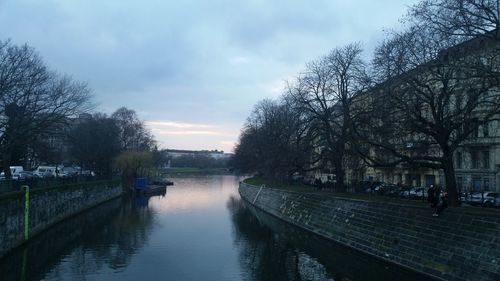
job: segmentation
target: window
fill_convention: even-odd
[[[479,163],[478,152],[476,151],[471,151],[471,168],[474,169],[478,169],[479,167]]]
[[[489,123],[484,123],[482,127],[483,127],[483,136],[485,137],[489,137]]]
[[[471,130],[470,137],[471,138],[475,138],[479,137],[479,130],[480,124],[477,119],[471,119],[469,124],[463,124],[465,130]]]
[[[476,138],[479,137],[479,126],[475,126],[473,131],[472,133],[472,137]]]
[[[463,177],[457,177],[456,180],[457,189],[460,191],[463,190]]]
[[[488,169],[490,168],[489,165],[490,167],[489,151],[482,151],[482,168]]]
[[[457,169],[462,169],[462,156],[463,158],[462,152],[457,152],[456,155],[456,165],[455,165]]]
[[[484,190],[488,190],[490,189],[489,180],[490,179],[486,178],[484,180],[484,186],[483,184]]]
[[[474,191],[480,191],[481,189],[481,178],[475,177],[473,177],[472,182],[472,186]]]

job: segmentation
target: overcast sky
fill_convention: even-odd
[[[407,7],[418,1],[412,0],[217,0],[188,0],[182,1],[142,0],[0,0],[0,40],[10,39],[17,44],[28,44],[37,49],[51,68],[86,82],[92,88],[98,111],[110,113],[122,106],[136,110],[140,118],[146,121],[162,148],[197,149],[220,149],[231,151],[242,127],[254,104],[261,99],[280,96],[285,80],[292,78],[303,69],[305,63],[327,53],[332,49],[356,41],[363,42],[368,58],[374,47],[383,37],[383,28],[397,28],[399,19],[405,14]]]

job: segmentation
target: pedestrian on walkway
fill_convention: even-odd
[[[436,193],[436,187],[435,189],[434,185],[430,185],[430,187],[427,192],[428,194],[427,200],[430,205],[431,208],[435,208],[436,200],[435,191]]]
[[[445,208],[447,208],[447,202],[445,197],[445,193],[442,193],[440,188],[439,187],[435,187],[437,188],[434,188],[433,202],[432,205],[434,206],[434,210],[435,210],[432,216],[434,216],[436,217],[440,215]]]

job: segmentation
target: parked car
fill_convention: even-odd
[[[292,178],[293,181],[298,182],[302,181],[304,178],[304,176],[298,173],[294,173],[291,178]]]
[[[23,172],[23,167],[21,166],[10,166],[10,170],[11,174],[13,180],[18,180],[19,178],[20,173]],[[5,175],[4,172],[1,172],[0,175],[0,179],[5,179]]]
[[[356,186],[357,191],[358,190],[365,191],[372,186],[373,182],[367,181],[359,181]]]
[[[57,177],[60,178],[69,178],[73,176],[73,174],[69,172],[65,171],[60,171],[62,172],[57,173]]]
[[[500,207],[500,196],[497,195],[495,198],[493,205],[493,207]]]
[[[314,182],[315,178],[313,177],[307,176],[302,179],[302,183],[306,185],[314,185]]]
[[[459,192],[459,200],[464,203],[468,203],[467,202],[469,198],[470,194],[466,192]]]
[[[31,179],[35,177],[33,173],[34,172],[28,171],[24,171],[19,174],[19,180],[24,180]]]
[[[41,178],[51,177],[55,177],[56,175],[56,167],[54,166],[39,166],[38,168],[33,171],[33,174]]]
[[[78,167],[73,167],[69,166],[71,167],[66,167],[62,168],[60,172],[59,173],[59,177],[63,177],[64,178],[77,176],[79,174],[80,168]]]
[[[481,205],[487,207],[500,206],[500,204],[496,205],[499,200],[496,200],[500,198],[500,192],[496,192],[486,191],[484,192],[477,192],[473,194],[472,195],[469,201],[470,206],[471,205]]]
[[[416,187],[415,189],[411,191],[410,196],[412,198],[418,199],[423,198],[427,198],[428,194],[427,193],[427,189],[424,187]]]
[[[383,182],[371,182],[371,184],[364,190],[368,193],[380,193],[380,191],[382,187],[384,184]]]
[[[95,176],[95,173],[92,171],[88,170],[84,170],[80,172],[80,175],[83,176]]]
[[[400,197],[408,198],[410,197],[410,193],[413,188],[411,187],[406,186],[402,186],[400,189],[399,194]]]
[[[392,184],[385,184],[380,187],[379,192],[381,194],[389,196],[398,196],[401,190],[399,186]]]
[[[417,199],[424,197],[427,197],[427,190],[424,188],[426,187],[414,186],[416,187],[406,188],[402,190],[401,189],[400,195],[401,197]]]

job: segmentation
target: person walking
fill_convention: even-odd
[[[437,206],[439,202],[439,190],[433,185],[432,184],[428,190],[428,202],[430,203],[430,207],[434,209],[433,217],[434,216],[438,216],[438,213]]]
[[[446,195],[443,191],[443,194],[439,188],[437,189],[436,190],[436,206],[435,213],[432,215],[438,217],[446,207],[447,209],[447,204]]]
[[[434,185],[430,185],[430,186],[427,192],[428,193],[427,200],[429,204],[430,202],[430,207],[433,208],[435,207],[434,202],[435,204],[435,193],[436,189],[435,189]]]

